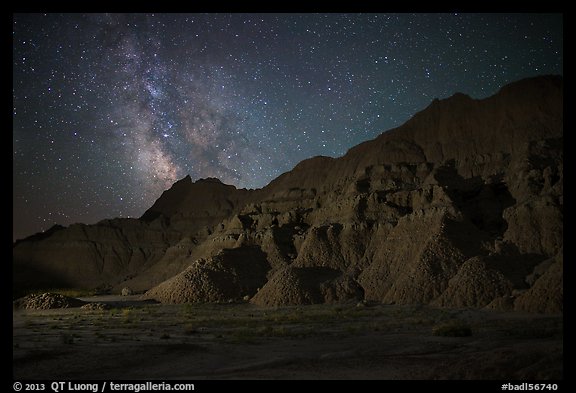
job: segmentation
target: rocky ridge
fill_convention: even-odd
[[[461,93],[435,102],[401,126],[353,148],[340,158],[316,157],[304,161],[260,190],[239,190],[212,178],[194,182],[187,176],[168,189],[140,219],[109,219],[94,225],[77,224],[18,242],[14,247],[14,284],[23,287],[42,287],[41,277],[54,288],[53,280],[75,287],[119,289],[127,287],[163,302],[230,301],[244,299],[267,306],[367,300],[388,303],[423,303],[446,307],[466,307],[556,313],[563,310],[563,78],[548,75],[512,83],[490,98],[475,100]]]

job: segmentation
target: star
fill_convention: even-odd
[[[350,148],[402,124],[436,98],[445,98],[459,91],[478,99],[494,94],[503,84],[538,74],[563,74],[563,19],[561,14],[167,14],[13,14],[13,236],[15,240],[46,229],[54,224],[91,223],[115,216],[140,217],[171,184],[189,174],[194,180],[211,176],[240,188],[260,188],[304,159],[318,155],[341,156]]]

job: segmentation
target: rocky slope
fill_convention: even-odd
[[[476,100],[462,94],[435,101],[403,125],[351,149],[341,158],[316,157],[302,162],[260,190],[239,190],[210,178],[193,183],[188,176],[175,184],[138,220],[110,220],[90,226],[76,225],[17,243],[14,247],[15,285],[39,287],[38,273],[50,280],[57,278],[65,285],[80,287],[108,286],[115,290],[127,286],[138,291],[149,290],[146,296],[167,302],[224,301],[248,298],[257,305],[279,305],[366,300],[388,303],[425,303],[445,307],[466,307],[562,313],[563,179],[563,78],[547,76],[513,82],[488,99]]]

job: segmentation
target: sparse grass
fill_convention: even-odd
[[[120,313],[120,309],[114,307],[109,310],[109,312],[111,316],[118,315]]]
[[[465,337],[474,334],[474,340],[466,340],[470,345],[493,338],[514,342],[518,338],[529,345],[541,338],[552,341],[562,337],[562,319],[557,317],[535,317],[531,319],[466,310],[448,310],[429,307],[373,304],[358,308],[354,302],[344,304],[265,308],[247,304],[214,305],[206,303],[174,305],[145,304],[131,308],[121,307],[97,313],[87,313],[78,309],[29,311],[15,313],[14,346],[18,355],[26,355],[31,347],[46,349],[46,353],[59,350],[70,352],[100,351],[141,345],[144,351],[152,344],[167,348],[197,345],[218,349],[218,353],[228,356],[228,351],[240,354],[251,345],[253,354],[264,353],[267,347],[289,351],[291,347],[299,349],[322,345],[326,342],[345,345],[362,341],[371,350],[370,344],[374,343],[374,353],[379,354],[378,341],[393,339],[397,334],[422,341],[452,345],[453,339],[432,338],[431,334],[448,337]],[[404,345],[394,342],[390,345]]]
[[[182,309],[182,313],[186,315],[189,315],[194,314],[195,310],[194,304],[190,303],[187,303],[183,305]]]
[[[432,329],[432,333],[434,336],[451,337],[467,337],[472,335],[472,330],[470,326],[461,321],[457,320],[451,320],[435,325]]]
[[[331,305],[319,305],[288,307],[282,307],[271,309],[264,309],[251,306],[231,304],[227,305],[217,305],[206,303],[175,305],[185,335],[193,335],[198,333],[201,329],[228,338],[233,337],[235,341],[247,341],[249,336],[254,338],[269,337],[299,338],[325,334],[337,334],[344,333],[345,328],[356,333],[390,330],[381,323],[372,323],[377,319],[387,317],[388,309],[382,309],[378,307],[355,307],[355,303]],[[400,322],[391,321],[396,324]]]
[[[132,310],[133,309],[127,308],[123,309],[122,308],[121,314],[123,318],[123,323],[126,324],[130,324],[133,322],[134,318]]]
[[[559,338],[563,337],[563,330],[561,326],[541,326],[537,327],[527,326],[519,326],[512,328],[506,328],[501,330],[506,336],[524,339],[532,339],[555,338],[555,337]]]
[[[375,332],[423,331],[428,326],[448,320],[451,314],[441,310],[406,306],[397,306],[373,305],[365,307],[357,307],[353,302],[344,304],[299,306],[271,308],[262,308],[245,304],[222,304],[199,303],[176,305],[145,305],[139,307],[114,308],[98,313],[78,313],[68,310],[63,314],[52,316],[53,325],[63,330],[98,329],[109,337],[117,335],[112,329],[120,328],[135,331],[142,329],[144,333],[154,331],[151,336],[167,335],[176,336],[196,336],[202,339],[208,339],[219,336],[227,341],[244,342],[259,342],[263,339],[289,338],[294,339],[324,335],[344,337]]]
[[[276,338],[295,338],[319,335],[344,333],[346,329],[358,333],[382,330],[390,330],[388,325],[401,323],[392,319],[381,322],[382,317],[389,319],[389,311],[375,307],[356,308],[354,304],[319,305],[266,309],[244,304],[217,305],[206,303],[179,305],[147,305],[140,307],[114,308],[98,313],[77,313],[67,309],[64,314],[52,316],[52,321],[61,329],[98,329],[104,332],[121,326],[130,330],[149,327],[171,334],[192,336],[201,333],[208,333],[207,337],[221,336],[225,338],[235,335],[242,339],[252,335],[256,339],[261,337]],[[27,325],[32,326],[30,321]]]
[[[198,329],[193,325],[191,324],[186,324],[184,327],[184,334],[187,335],[194,335],[198,333]]]
[[[158,309],[158,306],[152,305],[146,305],[140,308],[141,313],[147,315],[151,315],[155,313]]]

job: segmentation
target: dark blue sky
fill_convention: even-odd
[[[14,240],[48,228],[54,224],[93,223],[108,217],[139,217],[173,182],[189,174],[194,179],[213,176],[238,187],[258,188],[304,159],[317,155],[340,156],[353,146],[401,124],[435,99],[462,92],[478,99],[494,94],[502,85],[526,77],[542,74],[563,74],[563,15],[519,14],[34,14],[16,14],[13,18],[13,194]]]

